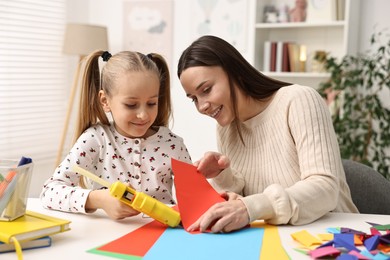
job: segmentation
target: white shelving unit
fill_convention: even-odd
[[[264,42],[269,41],[289,41],[306,45],[307,53],[306,72],[264,72],[267,75],[284,81],[306,85],[318,88],[320,82],[324,81],[330,75],[326,73],[311,72],[314,51],[323,50],[333,56],[340,58],[347,54],[356,53],[357,49],[358,29],[359,0],[345,0],[345,7],[344,20],[337,21],[311,22],[267,23],[263,23],[263,15],[264,5],[281,3],[277,0],[254,0],[255,19],[253,40],[254,42],[252,62],[257,69],[263,72],[264,71],[263,64]]]

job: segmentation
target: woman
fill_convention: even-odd
[[[203,36],[191,44],[181,55],[178,65],[178,76],[188,98],[192,100],[200,113],[210,116],[218,122],[217,133],[217,141],[219,152],[208,152],[196,164],[200,172],[211,180],[212,185],[221,192],[228,191],[228,201],[214,205],[193,224],[189,227],[189,231],[199,230],[203,232],[209,228],[214,232],[227,232],[245,227],[249,223],[257,219],[263,219],[270,224],[286,224],[299,225],[312,222],[331,211],[344,212],[359,212],[352,201],[341,162],[338,144],[327,107],[318,93],[312,88],[279,81],[265,76],[249,64],[235,48],[222,39],[212,36]]]

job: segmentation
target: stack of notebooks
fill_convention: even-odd
[[[42,247],[47,247],[51,245],[51,240],[50,236],[59,233],[69,230],[70,221],[34,212],[30,211],[26,211],[25,215],[12,221],[0,221],[0,241],[2,242],[0,245],[0,253],[4,252],[15,251],[21,250]]]
[[[14,251],[18,254],[18,259],[22,259],[22,250],[43,247],[47,247],[51,245],[51,235],[69,230],[70,221],[30,211],[26,211],[27,198],[32,172],[32,159],[27,157],[22,157],[19,161],[13,160],[0,160],[0,253]]]

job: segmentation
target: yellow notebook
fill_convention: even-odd
[[[0,222],[0,241],[4,243],[11,243],[14,237],[18,241],[29,240],[51,235],[69,230],[70,221],[30,211],[26,211],[25,215],[16,219],[12,221],[8,221]]]

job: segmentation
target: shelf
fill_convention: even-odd
[[[314,72],[318,67],[317,63],[314,59],[316,52],[323,51],[336,58],[340,59],[347,54],[356,52],[356,45],[358,37],[356,26],[351,26],[358,23],[359,15],[359,0],[338,0],[345,3],[343,10],[345,13],[335,17],[344,17],[344,20],[315,20],[302,22],[264,23],[264,9],[266,5],[271,5],[278,6],[279,0],[253,0],[254,7],[253,28],[251,32],[253,36],[253,52],[251,57],[251,61],[256,69],[268,76],[279,80],[309,86],[316,88],[320,87],[321,83],[325,82],[331,77],[330,73],[322,72],[324,73]],[[283,57],[283,53],[287,53],[279,45],[270,47],[268,43],[292,43],[298,46],[304,46],[306,56],[305,67],[308,72],[281,72],[280,63],[286,65],[286,56]],[[294,50],[294,56],[288,55],[289,61],[292,57],[294,62],[299,55],[296,55]],[[279,72],[271,71],[271,62],[273,70],[278,70]],[[272,56],[269,61],[264,59]],[[283,70],[288,70],[285,65]]]
[[[280,78],[284,77],[299,78],[306,78],[321,79],[325,79],[330,77],[330,73],[326,73],[308,72],[261,72],[264,74],[271,77],[276,77]]]
[[[276,29],[297,28],[310,28],[331,27],[341,27],[346,25],[345,21],[330,21],[332,22],[316,23],[297,22],[293,23],[294,22],[288,23],[256,23],[255,26],[256,29]]]

